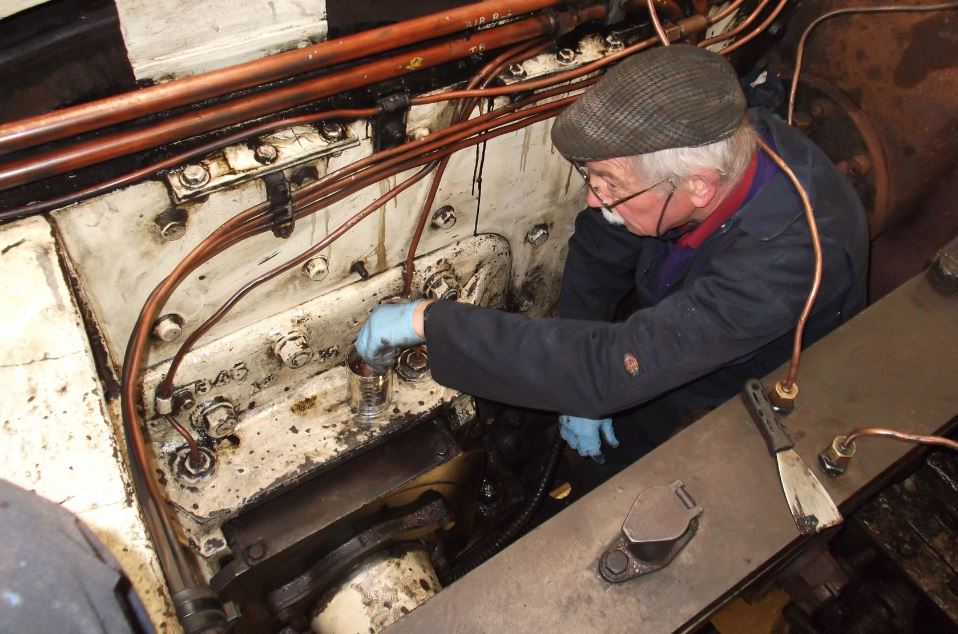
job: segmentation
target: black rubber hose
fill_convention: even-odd
[[[455,581],[483,563],[511,543],[536,512],[548,491],[556,471],[564,443],[557,429],[556,435],[549,453],[540,482],[526,506],[510,523],[493,542],[476,554],[460,564],[453,566],[447,575],[448,583]]]

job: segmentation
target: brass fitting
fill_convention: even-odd
[[[783,381],[778,381],[769,393],[769,399],[772,403],[774,407],[784,413],[790,413],[794,408],[794,404],[799,393],[799,389],[797,383],[793,383],[790,388],[786,388]]]
[[[822,451],[818,456],[821,469],[825,473],[830,476],[836,477],[842,475],[846,470],[848,465],[856,454],[856,448],[854,442],[847,446],[846,445],[847,436],[839,435],[834,438],[831,444]]]

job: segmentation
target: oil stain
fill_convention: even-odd
[[[317,396],[310,396],[295,403],[290,407],[290,411],[295,414],[303,414],[307,412],[315,406],[317,400]]]

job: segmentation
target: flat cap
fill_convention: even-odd
[[[674,45],[654,49],[631,56],[612,68],[598,83],[558,116],[552,130],[552,143],[568,159],[583,161],[597,160],[648,153],[671,148],[701,146],[733,136],[745,115],[746,101],[734,69],[724,57],[692,45]]]

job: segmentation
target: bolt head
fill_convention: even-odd
[[[605,566],[608,571],[614,575],[621,575],[628,571],[629,563],[629,559],[627,555],[621,551],[617,550],[613,550],[605,555],[604,560]]]
[[[526,241],[532,245],[538,247],[548,241],[549,235],[548,227],[545,225],[536,225],[526,234]]]
[[[573,49],[569,48],[564,48],[557,51],[556,56],[557,61],[561,64],[568,64],[573,62],[576,57],[576,53]]]
[[[303,265],[302,270],[303,274],[309,279],[313,281],[321,281],[327,277],[329,272],[328,260],[324,256],[319,256],[310,259]]]
[[[453,206],[445,205],[435,211],[432,220],[432,225],[437,228],[446,230],[450,229],[456,224],[457,220]]]
[[[277,341],[273,348],[274,354],[289,368],[295,369],[305,366],[312,358],[314,353],[309,344],[305,334],[299,331],[293,331]]]
[[[346,132],[344,126],[337,122],[324,122],[320,128],[320,133],[323,138],[330,142],[336,142],[341,140],[346,137]]]
[[[222,438],[234,432],[237,424],[237,419],[232,407],[227,405],[221,405],[216,407],[204,415],[204,419],[207,425],[207,431],[208,435],[214,438]]]
[[[619,34],[614,33],[607,35],[604,39],[604,43],[607,49],[613,51],[623,48],[625,44],[624,41]]]
[[[194,189],[201,187],[210,181],[210,174],[204,165],[196,164],[190,164],[183,168],[178,177],[181,184],[187,188]]]
[[[183,320],[176,315],[163,315],[156,320],[154,324],[153,331],[154,336],[161,341],[166,342],[172,342],[179,338],[182,333]]]
[[[507,71],[510,76],[517,79],[522,78],[526,76],[526,72],[524,68],[521,64],[513,63],[508,67]]]
[[[191,453],[189,447],[183,447],[176,451],[174,462],[174,472],[177,479],[192,484],[196,483],[211,476],[215,471],[216,462],[214,453],[205,447],[199,447],[199,459],[195,464],[191,459]]]
[[[162,239],[166,241],[172,241],[180,239],[185,235],[188,214],[184,209],[174,208],[165,211],[156,216],[154,223]]]
[[[293,170],[291,177],[292,182],[299,187],[306,185],[319,179],[318,169],[313,165],[301,165]]]
[[[421,127],[410,130],[407,135],[408,139],[412,141],[416,141],[421,140],[427,137],[431,134],[430,128],[426,127]]]
[[[186,389],[181,389],[173,393],[172,398],[174,410],[176,412],[190,411],[195,407],[196,403],[192,390]]]
[[[259,144],[254,151],[254,157],[257,162],[266,165],[271,164],[277,160],[279,156],[278,150],[275,146],[268,144]]]

